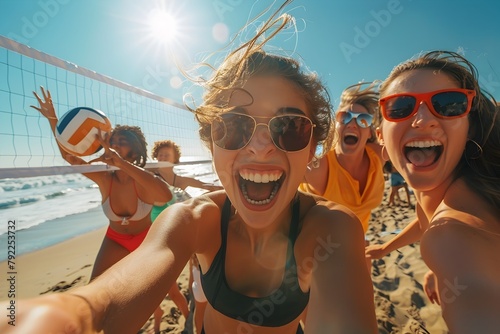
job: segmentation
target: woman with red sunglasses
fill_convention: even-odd
[[[427,277],[426,292],[431,300],[441,304],[443,317],[452,333],[497,333],[500,326],[500,206],[500,118],[493,98],[488,96],[479,88],[477,72],[474,66],[462,56],[454,52],[434,51],[396,66],[380,88],[380,105],[383,118],[379,140],[386,147],[389,158],[415,192],[418,205],[417,210],[418,219],[385,246],[388,251],[419,240],[422,257],[432,272]]]
[[[288,15],[277,16],[290,1],[286,1],[259,29],[256,36],[230,53],[208,82],[202,105],[194,110],[199,123],[201,140],[211,149],[214,166],[224,190],[211,192],[166,208],[156,220],[141,246],[90,284],[65,293],[42,297],[25,303],[18,301],[19,308],[17,329],[23,333],[57,331],[121,333],[133,333],[140,329],[194,254],[199,260],[203,290],[208,301],[201,332],[209,334],[228,333],[280,334],[303,333],[302,322],[307,333],[377,333],[372,284],[364,262],[364,241],[362,228],[354,214],[343,206],[327,201],[320,197],[297,191],[319,143],[328,151],[331,144],[331,107],[327,91],[316,74],[304,72],[299,62],[291,58],[267,53],[262,50],[268,39],[287,27],[294,28],[294,19]]]

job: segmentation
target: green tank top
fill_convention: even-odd
[[[179,188],[176,188],[172,186],[168,186],[172,194],[172,199],[168,202],[162,206],[158,206],[154,205],[152,208],[151,213],[151,221],[154,222],[154,221],[162,211],[166,209],[168,206],[172,205],[177,202],[181,202],[190,198],[190,197],[186,192]]]

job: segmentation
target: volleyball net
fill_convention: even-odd
[[[110,120],[113,126],[118,124],[139,126],[144,133],[148,144],[148,156],[155,141],[169,139],[177,143],[181,148],[183,157],[190,157],[190,162],[209,162],[209,152],[202,146],[197,132],[198,126],[193,114],[182,105],[174,101],[84,68],[36,50],[0,35],[0,179],[15,177],[23,177],[85,172],[106,169],[106,166],[69,166],[62,158],[48,122],[40,113],[29,106],[39,106],[32,91],[40,92],[40,86],[50,90],[58,118],[72,108],[85,106],[103,111]],[[102,152],[84,159],[89,160],[102,154]]]

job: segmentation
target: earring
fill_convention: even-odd
[[[382,157],[384,161],[389,161],[389,156],[386,149],[385,145],[382,145],[381,152],[381,157]]]
[[[467,160],[468,159],[475,160],[481,157],[483,150],[481,146],[474,140],[469,138],[466,143],[464,154]],[[468,144],[471,143],[471,145]]]
[[[315,156],[314,155],[312,159],[308,164],[308,169],[311,169],[311,167],[315,169],[319,168],[320,166],[320,160]]]

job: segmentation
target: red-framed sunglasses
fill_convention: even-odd
[[[471,109],[473,100],[476,95],[474,90],[455,88],[457,89],[450,89],[438,90],[425,93],[405,93],[390,95],[380,99],[379,102],[383,117],[388,121],[397,122],[403,121],[415,115],[417,112],[421,103],[425,102],[432,114],[439,118],[448,119],[463,117],[467,115]]]

